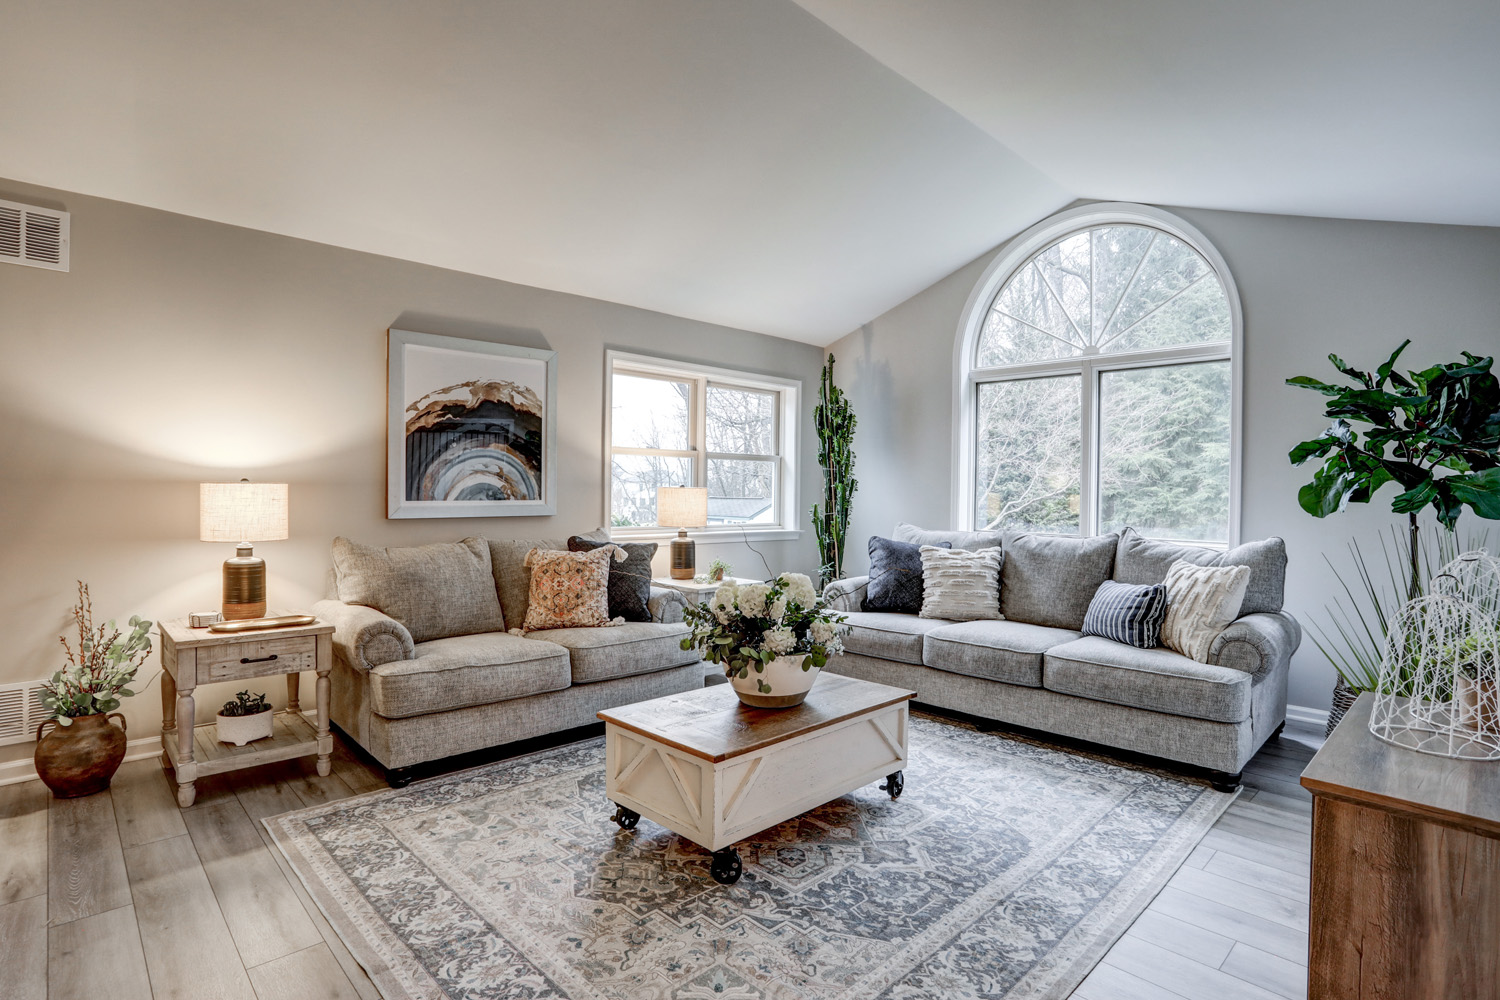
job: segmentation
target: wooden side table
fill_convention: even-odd
[[[194,804],[196,778],[281,760],[316,754],[318,774],[326,776],[331,772],[332,737],[329,725],[329,707],[333,625],[323,623],[246,633],[218,633],[189,627],[184,619],[160,623],[162,666],[161,691],[163,711],[162,738],[166,764],[173,769],[178,785],[178,805],[185,808]],[[217,741],[214,722],[195,727],[194,689],[200,684],[286,675],[288,708],[273,719],[273,736],[238,747]],[[300,673],[309,670],[316,671],[316,728],[300,713]]]
[[[1448,759],[1393,746],[1375,738],[1368,727],[1374,696],[1363,693],[1302,774],[1301,782],[1313,795],[1309,985],[1309,1000],[1386,1000],[1390,998],[1493,1000],[1500,997],[1500,762]]]

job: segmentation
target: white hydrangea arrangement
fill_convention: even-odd
[[[723,667],[727,677],[747,678],[752,670],[759,673],[779,656],[807,656],[802,669],[822,668],[830,657],[843,651],[844,616],[828,611],[826,602],[820,600],[810,578],[802,573],[783,573],[770,584],[722,584],[708,602],[687,608],[683,618],[693,631],[681,643],[683,649],[703,649],[706,659]],[[763,679],[759,684],[762,693],[771,693]]]

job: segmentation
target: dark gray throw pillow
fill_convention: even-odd
[[[869,563],[869,582],[862,608],[868,612],[920,614],[924,596],[921,546],[873,535],[868,541]],[[951,548],[951,542],[943,541],[934,544],[942,548]]]
[[[612,544],[617,545],[627,553],[626,561],[611,561],[608,580],[608,611],[611,618],[619,617],[628,622],[647,622],[651,620],[649,605],[651,585],[651,564],[658,547],[657,543],[622,543],[594,540],[579,535],[568,538],[568,550],[575,552],[587,552]]]
[[[1101,583],[1088,607],[1082,629],[1082,634],[1098,636],[1144,649],[1156,648],[1160,643],[1160,636],[1167,609],[1167,591],[1164,585],[1134,585],[1106,581]]]

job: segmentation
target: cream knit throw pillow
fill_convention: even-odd
[[[991,547],[973,551],[925,545],[920,548],[923,572],[923,596],[920,617],[963,621],[1004,619],[999,606],[1000,572],[1004,557],[1001,548]]]
[[[1200,662],[1207,662],[1211,646],[1218,634],[1238,617],[1248,587],[1251,571],[1247,566],[1207,567],[1178,560],[1170,566],[1165,581],[1168,605],[1161,634],[1162,644]]]

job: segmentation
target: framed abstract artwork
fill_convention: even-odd
[[[388,331],[388,518],[519,516],[555,514],[556,388],[556,352],[392,329]]]

